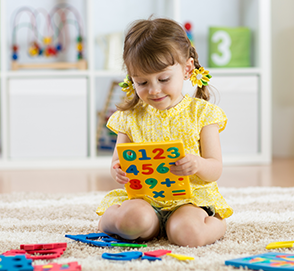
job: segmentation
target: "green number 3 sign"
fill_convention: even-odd
[[[231,28],[211,27],[209,30],[209,67],[250,67],[250,29],[243,27]]]

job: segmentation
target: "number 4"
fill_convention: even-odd
[[[137,175],[139,172],[137,169],[136,165],[132,164],[134,165],[131,165],[127,168],[126,173],[131,173],[135,175]]]

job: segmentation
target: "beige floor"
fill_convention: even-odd
[[[120,187],[110,176],[108,169],[103,170],[99,170],[60,170],[12,171],[0,171],[0,193],[20,192],[25,191],[59,193],[68,192],[70,193],[92,191],[107,191]],[[222,176],[218,182],[219,186],[228,187],[266,186],[294,187],[294,159],[274,159],[272,165],[256,166],[226,166],[224,167]]]

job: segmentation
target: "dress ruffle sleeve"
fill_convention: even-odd
[[[227,117],[224,112],[221,108],[213,104],[209,103],[204,103],[201,111],[200,109],[198,112],[199,115],[198,116],[200,127],[200,131],[204,126],[217,123],[219,126],[219,132],[223,131],[225,129],[227,122]]]

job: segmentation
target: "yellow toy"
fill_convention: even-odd
[[[289,248],[294,246],[294,241],[284,241],[280,242],[275,242],[269,243],[266,247],[266,249],[270,249],[285,248]]]
[[[131,143],[117,144],[117,150],[122,170],[126,172],[130,181],[125,185],[129,198],[143,198],[147,195],[159,201],[176,200],[190,198],[191,196],[191,190],[188,176],[178,176],[171,173],[170,168],[175,162],[185,156],[182,141],[176,141],[149,143]]]
[[[169,253],[165,254],[172,257],[173,257],[179,260],[193,260],[196,258],[189,256],[184,255]]]

